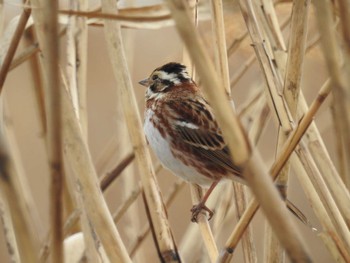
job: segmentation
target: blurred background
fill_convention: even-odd
[[[103,29],[98,22],[89,26],[88,39],[87,90],[88,124],[88,144],[97,172],[101,176],[109,172],[132,150],[125,126],[123,114],[117,94],[116,81],[113,74],[106,46]],[[49,173],[45,148],[35,97],[33,91],[36,87],[29,60],[10,72],[6,80],[3,93],[6,121],[13,129],[21,159],[24,173],[37,208],[36,215],[40,231],[39,236],[44,239],[48,235],[49,225]],[[183,45],[175,28],[170,24],[147,29],[123,28],[123,35],[128,65],[141,116],[143,116],[145,87],[139,85],[138,81],[146,77],[157,67],[171,61],[181,62],[184,52]],[[302,89],[308,102],[312,101],[328,76],[320,47],[317,43],[308,52],[305,59],[302,81]],[[190,210],[192,203],[188,185],[185,185],[174,198],[172,205],[168,207],[168,218],[181,254],[181,243],[188,228],[193,225],[190,221]],[[239,113],[251,96],[264,88],[265,82],[258,63],[254,61],[232,87],[232,96]],[[133,161],[129,167],[108,189],[104,194],[111,212],[114,213],[139,180],[138,169]],[[140,195],[129,212],[116,224],[127,247],[131,247],[136,237],[132,234],[143,228],[147,220]],[[224,0],[224,9],[227,47],[247,30],[237,2]],[[270,117],[257,146],[268,168],[274,160],[277,141],[277,121]],[[331,98],[328,98],[317,115],[315,120],[328,150],[336,165],[337,161],[334,154],[334,134],[330,112]],[[314,262],[334,262],[321,240],[315,233],[295,219],[296,223],[308,246]],[[302,210],[316,228],[321,228],[297,180],[292,172],[288,194],[290,199]],[[255,52],[248,35],[229,59],[230,76],[233,78]],[[210,7],[207,1],[200,1],[199,25],[198,29],[204,39],[209,53],[213,53],[213,39],[211,30]],[[258,212],[253,221],[253,228],[259,261],[263,262],[263,250],[265,219],[262,213]],[[134,262],[156,262],[158,258],[150,235],[149,235],[133,258]],[[5,28],[14,17],[19,15],[22,9],[22,2],[5,0],[3,4],[5,17]],[[160,170],[157,176],[162,193],[165,197],[178,178],[164,170]],[[291,15],[291,2],[286,1],[275,6],[281,23]],[[162,4],[162,1],[126,1],[119,1],[120,8],[137,7],[145,5]],[[312,41],[318,33],[313,6],[310,10],[308,40]],[[226,222],[222,227],[221,235],[217,238],[220,249],[236,222]],[[0,262],[10,262],[3,234],[0,230]],[[66,39],[64,34],[61,39],[61,68],[65,70],[65,55]],[[242,262],[241,246],[234,255],[234,262]],[[209,258],[204,250],[197,262],[209,262]],[[283,31],[286,43],[288,43],[289,26],[288,23]],[[90,1],[90,9],[99,7],[99,1]],[[223,194],[227,186],[222,184],[215,192]],[[60,1],[60,7],[64,9],[70,7],[66,1]],[[209,207],[215,210],[220,204],[210,202]],[[22,41],[18,50],[23,50],[26,44]],[[158,161],[153,157],[155,166]],[[65,27],[62,21],[61,30]],[[243,119],[243,123],[250,122]]]

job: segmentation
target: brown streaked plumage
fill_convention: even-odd
[[[241,171],[232,161],[230,154],[214,115],[212,109],[195,83],[189,76],[184,65],[172,62],[155,69],[148,79],[140,81],[140,84],[147,87],[146,96],[146,105],[144,123],[145,134],[150,145],[163,165],[178,176],[189,182],[210,187],[199,204],[192,208],[192,221],[196,221],[199,212],[203,209],[209,212],[210,218],[213,214],[205,205],[206,200],[219,181],[223,179],[229,179],[244,182]],[[305,216],[287,199],[287,207],[304,223],[309,225]]]
[[[140,82],[140,84],[147,86],[146,97],[145,123],[144,128],[146,136],[150,145],[164,166],[170,170],[175,174],[190,182],[202,185],[212,185],[212,189],[220,181],[225,178],[239,180],[241,179],[241,173],[238,167],[233,164],[228,148],[223,139],[221,131],[217,123],[211,107],[204,98],[202,93],[195,83],[189,76],[184,65],[176,63],[169,63],[153,71],[150,77]],[[208,209],[204,206],[205,199],[200,208]],[[197,215],[198,213],[194,215],[194,220]]]

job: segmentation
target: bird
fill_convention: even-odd
[[[146,87],[145,100],[144,122],[143,126],[146,139],[163,166],[186,181],[192,183],[209,188],[198,204],[193,206],[191,210],[192,214],[191,221],[197,222],[199,213],[203,210],[209,212],[209,220],[213,213],[205,204],[211,193],[219,182],[230,180],[246,184],[242,174],[242,169],[233,163],[228,146],[223,137],[222,132],[218,124],[212,108],[205,98],[201,90],[189,74],[185,65],[175,62],[170,62],[153,70],[149,77],[140,81],[139,84]],[[300,211],[291,202],[288,207],[303,222],[307,221]]]

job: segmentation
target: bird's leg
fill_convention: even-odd
[[[214,181],[216,182],[213,182],[207,191],[198,204],[193,206],[191,210],[192,214],[191,222],[197,222],[197,218],[200,212],[203,210],[207,211],[209,214],[209,220],[212,218],[213,214],[213,213],[205,204],[210,195],[218,183],[218,181]]]

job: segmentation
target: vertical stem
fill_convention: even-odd
[[[161,261],[170,262],[181,262],[171,229],[168,222],[164,204],[159,189],[155,176],[150,155],[148,151],[146,141],[142,129],[141,118],[140,118],[135,96],[132,86],[130,75],[128,69],[121,32],[121,27],[118,22],[105,20],[105,37],[115,77],[118,82],[118,96],[122,105],[127,126],[132,144],[135,151],[135,158],[141,170],[141,179],[144,190],[144,199],[149,217],[148,218],[152,226],[154,241]],[[102,10],[105,12],[119,12],[114,0],[102,0]]]
[[[298,1],[298,0],[293,2],[290,39],[288,53],[288,57],[286,67],[286,71],[283,94],[289,109],[292,119],[296,119],[296,117],[301,80],[306,44],[307,28],[308,8],[310,4],[309,0]],[[266,262],[284,262],[284,254],[276,239],[271,231],[267,231],[269,232],[266,239],[266,244],[270,243],[269,249],[265,249]],[[289,163],[287,163],[276,180],[276,184],[283,198],[287,198],[287,192],[290,167]],[[286,135],[283,131],[283,127],[279,128],[278,138],[277,155],[283,146],[286,140]],[[278,29],[273,31],[281,32]],[[281,41],[283,45],[284,45],[282,38]]]
[[[342,145],[343,149],[340,154],[344,153],[345,162],[342,162],[345,166],[343,170],[345,173],[345,183],[349,190],[350,186],[350,113],[350,91],[345,82],[344,73],[341,67],[340,61],[341,55],[340,47],[336,41],[337,37],[334,28],[335,23],[334,22],[331,2],[328,0],[313,1],[316,8],[316,16],[322,36],[321,41],[324,55],[331,78],[331,82],[333,87],[332,93],[333,92],[335,102],[334,107],[334,113],[335,117],[333,121],[337,122],[336,127],[339,127],[338,133],[336,137],[339,141],[339,145]]]
[[[223,13],[223,5],[222,0],[211,0],[212,23],[212,27],[215,34],[215,38],[214,52],[216,60],[217,70],[219,77],[222,81],[223,88],[228,95],[230,95],[230,83],[228,63],[227,52],[225,32],[224,18]]]
[[[59,47],[58,24],[58,0],[52,0],[50,1],[44,1],[43,8],[44,27],[45,33],[45,44],[42,48],[45,57],[47,70],[46,95],[46,101],[48,133],[48,139],[49,159],[51,179],[50,194],[50,209],[52,236],[52,262],[56,262],[59,263],[63,261],[63,243],[62,220],[62,201],[63,177],[62,160],[61,115],[61,91],[59,75]]]

